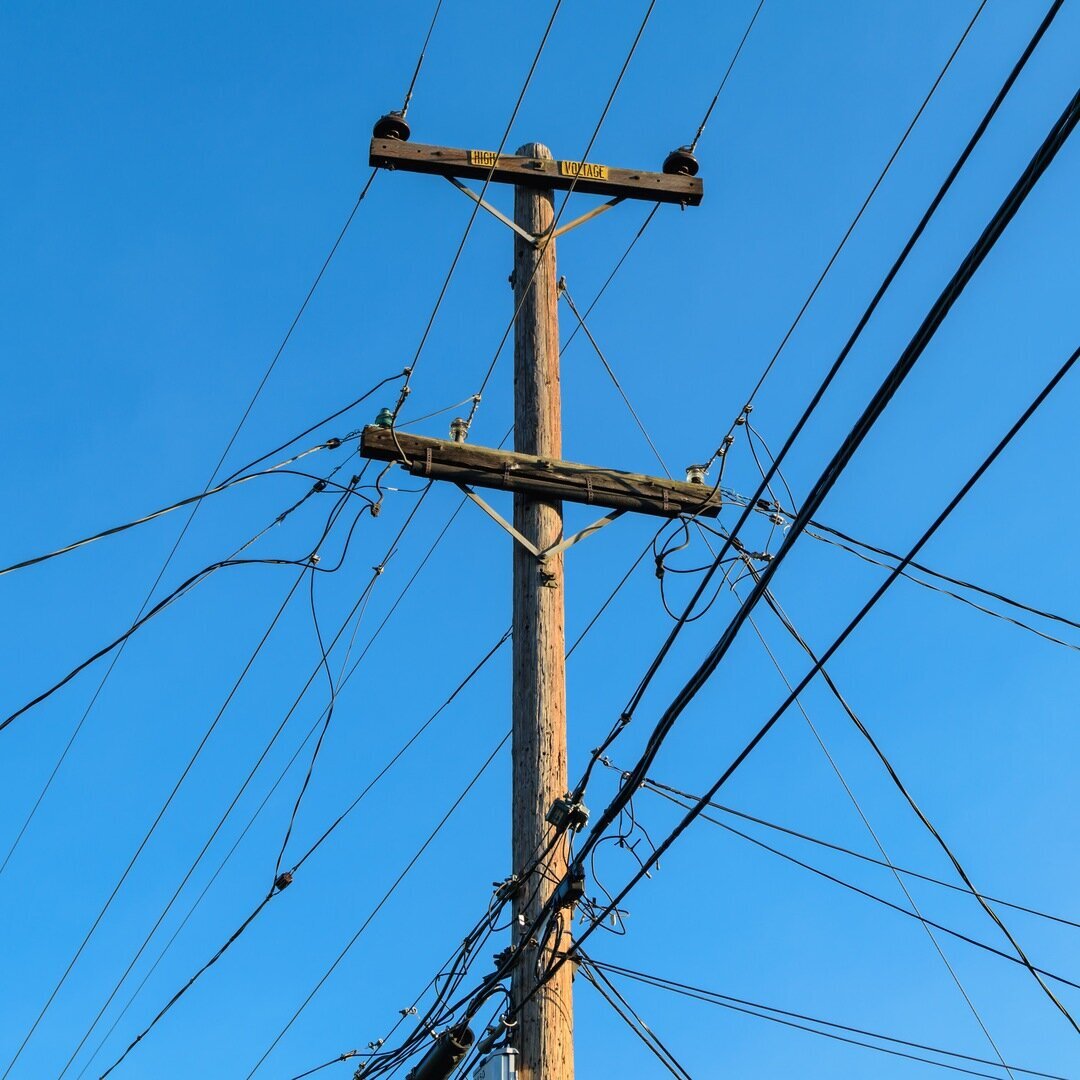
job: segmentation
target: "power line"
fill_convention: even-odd
[[[688,1080],[692,1080],[689,1073],[677,1060],[632,1008],[622,995],[607,978],[599,967],[592,965],[591,961],[583,957],[579,970],[598,993],[659,1061],[663,1064],[671,1075]]]
[[[681,712],[713,673],[780,566],[848,463],[919,359],[949,311],[1067,139],[1080,118],[1080,92],[1073,97],[1026,168],[953,275],[807,496],[799,516],[795,519],[778,552],[769,563],[701,666],[661,717],[649,739],[647,747],[633,773],[635,781],[645,775],[660,746]],[[705,575],[679,623],[675,625],[622,714],[630,716],[696,603],[733,543],[726,539],[712,567]],[[619,795],[602,813],[582,847],[587,851],[625,803],[625,796]],[[785,444],[771,471],[792,443],[829,381],[828,376]],[[731,535],[736,536],[752,509],[746,507]],[[836,372],[845,352],[831,370]]]
[[[840,240],[748,396],[747,403],[752,403],[776,363],[901,151],[946,74],[985,6],[986,0],[981,1],[935,80]],[[867,322],[965,162],[1017,76],[1064,0],[1054,0],[1050,11],[980,125],[943,184],[882,284],[841,356],[845,356]],[[720,453],[718,449],[709,460],[710,465]],[[824,386],[832,380],[832,371]]]
[[[64,1067],[64,1072],[70,1066],[126,979],[157,931],[193,874],[250,783],[291,717],[317,676],[318,672],[322,667],[324,661],[320,660],[292,705],[264,748],[224,812],[221,816],[181,881],[172,894],[166,905],[157,918],[154,924],[101,1007]],[[328,651],[332,650],[357,612],[361,608],[374,585],[381,576],[379,572],[375,572],[331,641]],[[392,557],[402,537],[414,518],[423,502],[423,496],[411,509],[409,514],[392,541],[381,564],[383,567]],[[273,879],[274,884],[267,899],[278,891],[278,876],[276,870]],[[132,866],[142,850],[141,846],[132,861]],[[158,819],[159,820],[168,804],[167,802]],[[185,777],[181,777],[177,790]],[[170,796],[170,802],[175,793]],[[117,886],[117,892],[122,881]],[[191,764],[195,763],[193,758]]]
[[[198,907],[212,882],[216,879],[230,859],[240,841],[252,826],[271,796],[283,780],[299,755],[315,733],[325,715],[325,710],[316,719],[304,738],[280,773],[269,791],[245,826],[237,840],[214,872],[209,882],[186,915],[180,926],[154,962],[149,971],[110,1028],[105,1037],[106,1039],[125,1014],[149,976],[163,958],[175,939],[176,935]],[[350,640],[335,692],[339,694],[355,673],[364,658],[414,584],[419,574],[443,540],[450,526],[456,518],[465,502],[464,497],[448,519],[410,577],[365,645],[359,656],[347,672],[345,668],[353,642]],[[124,976],[120,981],[122,983],[158,928],[189,879],[201,861],[217,833],[222,827],[257,770],[261,765],[312,681],[310,678],[307,684],[249,773],[247,778],[225,812],[217,826],[176,890],[166,909],[162,912]],[[360,599],[350,612],[334,640],[336,642],[362,606],[369,591],[365,590]],[[408,742],[390,764],[394,763],[401,754],[453,699],[459,691],[455,691],[451,697]],[[351,812],[376,782],[373,780],[349,808],[345,813]],[[90,1059],[96,1056],[104,1042],[103,1039]],[[395,547],[402,534],[400,532],[390,550]],[[303,858],[302,862],[313,852],[311,848]],[[292,869],[294,873],[300,867],[298,862]],[[119,983],[113,992],[119,991]],[[384,558],[383,566],[389,560]],[[472,674],[478,673],[479,667]],[[384,774],[380,773],[376,780]]]
[[[709,802],[711,808],[771,830],[859,860],[877,866],[969,896],[974,896],[970,889],[915,870],[884,861],[867,854],[719,803]],[[988,894],[981,893],[987,901],[1080,930],[1080,922]],[[671,794],[685,799],[696,800],[696,796],[649,777],[642,786]]]
[[[999,1067],[999,1063],[990,1060],[836,1022],[755,1002],[639,971],[623,966],[592,959],[589,963],[596,969],[708,1003],[723,1006],[742,1006],[741,1012],[751,1008],[760,1012],[750,1014],[765,1019],[785,1017],[819,1025],[977,1064]],[[1009,1064],[1006,1069],[1049,1080],[1067,1080],[1062,1076]],[[806,1028],[799,1028],[813,1034],[828,1035],[828,1033]],[[870,1049],[881,1050],[885,1048],[862,1043],[855,1043]],[[917,1060],[936,1065],[946,1064],[921,1058]]]
[[[688,148],[691,154],[695,151],[713,111],[727,82],[758,17],[764,5],[765,0],[759,0],[751,18],[725,70],[715,94],[706,111]]]
[[[720,788],[746,759],[795,699],[801,693],[899,576],[909,560],[915,557],[1039,408],[1080,357],[1078,348],[1061,367],[922,535],[899,566],[895,568],[779,707],[751,739],[717,780],[658,847],[608,907],[601,912],[574,944],[584,941],[594,930],[599,920],[605,917],[645,875],[661,856],[713,799]],[[1076,1029],[1077,1025],[1067,1010],[1044,984],[993,910],[983,904],[985,908],[1004,933],[1043,990]],[[1069,106],[1075,118],[1075,110],[1080,107],[1080,93]],[[675,701],[687,701],[687,688]],[[964,880],[974,895],[980,896],[968,880]],[[963,877],[962,868],[956,867]]]
[[[923,916],[917,910],[912,911],[797,858],[717,819],[702,812],[697,816],[733,835],[737,836],[764,850],[827,880],[933,928],[1013,963],[1027,966],[1023,960],[968,935]],[[693,809],[698,800],[698,796],[687,796],[690,806],[680,801],[680,797],[655,785],[646,783],[646,787],[685,810]],[[1038,973],[1080,990],[1080,983],[1038,967]]]
[[[250,1080],[343,959],[405,878],[460,804],[465,798],[509,739],[509,731],[499,742],[495,748],[471,779],[389,888],[383,895],[357,931],[264,1052],[248,1074],[246,1080]]]

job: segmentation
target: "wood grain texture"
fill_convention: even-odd
[[[721,495],[710,486],[564,461],[557,458],[500,450],[420,436],[369,425],[361,434],[361,455],[375,459],[403,462],[414,475],[488,488],[526,493],[542,498],[562,500],[665,517],[692,512],[705,517],[716,517],[721,508]]]
[[[500,156],[494,168],[487,164],[472,164],[469,159],[469,150],[393,140],[372,139],[368,161],[370,166],[469,179],[486,180],[490,174],[491,183],[511,183],[521,188],[530,187],[540,192],[556,189],[614,197],[696,206],[702,202],[703,184],[701,178],[657,172],[607,167],[607,179],[561,175],[549,151],[543,158],[524,154]]]
[[[513,616],[512,855],[515,872],[529,865],[546,844],[551,830],[545,819],[549,807],[567,791],[564,589],[563,554],[546,559],[543,565],[519,544],[513,543]],[[562,440],[555,244],[553,240],[542,251],[515,235],[513,283],[516,314],[514,348],[515,449],[526,454],[559,458]],[[565,963],[533,998],[525,1000],[536,985],[537,948],[528,948],[513,973],[511,991],[514,1004],[523,1003],[515,1036],[519,1056],[519,1080],[571,1080],[574,1074],[572,992],[573,966]],[[514,495],[514,526],[540,550],[558,542],[563,532],[561,502],[539,499],[529,493]],[[567,869],[565,836],[524,884],[514,901],[515,929],[520,915],[529,926]],[[534,236],[545,232],[554,220],[553,191],[521,186],[515,188],[515,221]],[[527,144],[518,151],[523,157],[548,160],[551,153],[541,144]],[[568,931],[549,939],[547,948],[562,949],[569,944]],[[546,967],[551,957],[546,951],[540,965]]]

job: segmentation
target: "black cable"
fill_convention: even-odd
[[[597,967],[594,971],[591,963],[583,959],[579,971],[634,1034],[664,1066],[671,1075],[688,1080],[692,1080],[689,1072],[679,1064],[659,1039],[654,1036],[651,1030],[633,1011],[622,996]],[[600,982],[601,978],[608,989]]]
[[[430,333],[480,209],[480,201],[475,201],[465,229],[452,260],[408,369],[406,380],[394,411],[395,420],[411,389],[411,379]],[[554,23],[562,4],[562,0],[556,0],[518,96],[502,136],[492,165],[484,181],[479,194],[479,200],[483,199],[490,184],[494,170],[508,138],[547,42]]]
[[[253,1076],[354,945],[439,833],[450,817],[472,789],[509,739],[509,732],[503,737],[416,852],[349,941],[273,1040],[247,1075],[246,1080]]]
[[[794,520],[774,558],[768,563],[752,589],[701,666],[661,717],[633,774],[636,781],[643,778],[676,719],[716,669],[782,563],[865,438],[918,361],[943,320],[1080,120],[1080,92],[1074,95],[1028,165],[946,285],[909,342],[808,494],[799,517]],[[673,628],[623,715],[631,714],[682,627],[682,621]],[[586,850],[619,811],[618,797],[599,817],[584,844]],[[725,541],[712,568],[705,576],[694,597],[699,597],[733,543]],[[813,401],[792,433],[769,472],[774,471],[812,409]],[[751,511],[747,506],[732,534],[736,535]],[[684,622],[693,606],[693,599],[684,616]]]
[[[747,403],[752,403],[861,219],[948,71],[985,6],[986,0],[981,1],[938,75],[840,240],[748,396]],[[1054,0],[1051,9],[965,149],[956,163],[872,300],[847,349],[853,344],[897,273],[965,162],[1017,76],[1064,0]],[[720,454],[717,449],[709,463]],[[734,429],[734,423],[728,433]]]
[[[715,107],[759,15],[766,0],[759,0],[751,18],[736,48],[722,77],[717,90],[698,127],[695,135],[687,149],[693,154]]]
[[[918,540],[905,557],[890,574],[779,707],[746,745],[703,797],[659,846],[641,871],[636,874],[615,899],[615,905],[638,883],[647,871],[715,797],[716,793],[752,752],[786,710],[840,647],[899,576],[909,561],[916,556],[1047,398],[1080,357],[1080,349],[1076,349],[1060,368]],[[1017,954],[1042,988],[1075,1029],[1080,1031],[1071,1015],[1052,993],[1032,967],[1012,936],[963,874],[962,868],[956,866],[967,885],[1016,950]],[[594,929],[594,922],[577,941],[584,941]],[[686,687],[675,701],[688,702]],[[1080,93],[1074,99],[1074,107],[1080,104]]]
[[[506,327],[473,400],[473,406],[466,420],[467,426],[471,424],[483,393],[494,371],[506,342],[515,325],[518,315],[528,296],[530,287],[543,263],[544,255],[554,239],[558,224],[580,178],[579,174],[574,176],[538,250],[530,279],[521,290],[520,300],[516,303],[513,314]],[[649,0],[640,24],[586,147],[578,160],[587,160],[602,127],[651,17],[657,0]],[[479,207],[478,203],[473,215]]]
[[[228,483],[231,479],[243,473],[294,444],[301,439],[348,412],[371,397],[381,388],[391,382],[404,377],[406,372],[402,371],[381,380],[362,395],[341,408],[311,425],[279,446],[233,472],[223,483]]]
[[[1028,967],[1025,961],[995,947],[935,921],[853,884],[795,857],[701,811],[697,816],[736,836],[801,868],[933,928],[1013,963]],[[697,796],[687,796],[692,806],[687,806],[676,796],[653,785],[646,785],[657,794],[685,810],[692,809],[697,800]],[[1080,989],[1080,983],[1041,968],[1035,968],[1039,973],[1076,989]]]
[[[84,1035],[65,1067],[65,1072],[117,993],[171,909],[240,799],[296,709],[322,668],[321,660],[314,669],[283,719],[274,732],[205,842],[148,933]],[[331,641],[327,651],[332,650],[363,603],[378,575],[376,574],[353,606]],[[423,500],[422,496],[411,511],[404,525],[400,528],[389,548],[384,563],[389,559]],[[274,882],[268,897],[276,894],[278,875],[275,869]]]
[[[823,1026],[973,1063],[1000,1068],[999,1062],[875,1032],[739,998],[617,965],[593,959],[589,961],[594,968],[707,1003],[723,1006],[727,1003]],[[1013,1071],[1050,1080],[1067,1080],[1067,1078],[1010,1064],[1004,1067]],[[863,1043],[858,1044],[873,1049],[883,1049]],[[755,1013],[763,1019],[772,1019],[772,1017]],[[929,1061],[930,1064],[941,1065],[945,1063]],[[819,1031],[810,1031],[816,1034],[827,1034]]]
[[[233,697],[248,673],[308,570],[304,568],[294,582],[218,712],[204,734],[166,799],[71,959],[19,1046],[3,1075],[8,1075],[62,987],[131,871],[194,765]]]
[[[624,586],[634,570],[641,562],[645,553],[649,550],[647,545],[640,556],[639,555],[632,565],[630,569],[620,580],[611,594],[605,600],[596,614],[590,620],[582,632],[566,654],[568,660],[570,656],[573,653],[596,623],[599,618],[612,602],[617,594]],[[298,870],[303,863],[323,841],[328,834],[352,809],[356,802],[353,803],[346,810],[331,826],[332,829],[323,834],[300,860],[294,865],[293,870]],[[509,630],[484,658],[468,677],[467,681],[470,679],[479,671],[480,667],[488,661],[509,637]],[[431,719],[438,715],[438,711],[446,707],[462,689],[464,684],[455,690],[440,709],[433,715]],[[534,857],[534,864],[542,861],[550,851],[551,845],[550,843],[547,849],[542,851]],[[412,741],[423,731],[423,726],[405,746],[393,760],[403,752]],[[518,876],[524,878],[531,872],[531,868],[524,868],[525,872]],[[373,1076],[375,1074],[367,1072],[367,1068],[365,1065],[365,1075]],[[369,784],[365,791],[361,793],[361,797],[369,790],[371,785]],[[342,1058],[335,1058],[334,1061],[343,1060]],[[558,839],[557,835],[552,842],[553,843]],[[506,738],[509,738],[509,731]],[[326,1064],[331,1064],[334,1062],[330,1062]],[[502,901],[506,902],[507,898]],[[431,723],[430,719],[427,723]],[[371,781],[372,785],[375,781]],[[428,726],[425,723],[424,727]]]
[[[711,808],[771,830],[903,875],[915,878],[969,896],[975,896],[970,889],[908,868],[904,868],[844,846],[759,817],[716,802],[709,802]],[[983,898],[993,903],[1064,925],[1080,929],[1080,922],[983,893]],[[642,786],[671,794],[685,799],[696,800],[696,796],[649,777]]]
[[[314,735],[325,715],[325,710],[316,720],[278,776],[271,788],[245,826],[237,840],[214,872],[206,886],[140,984],[106,1034],[106,1040],[128,1009],[152,972],[164,957],[180,930],[198,907],[210,886],[227,864],[240,841],[247,833],[306,745]],[[122,983],[160,925],[199,864],[220,829],[224,824],[244,792],[313,680],[318,668],[312,676],[263,751],[207,841],[191,866],[120,981]],[[452,513],[413,573],[368,641],[360,655],[348,671],[342,671],[337,687],[337,693],[341,692],[410,589],[421,571],[444,538],[449,527],[456,518],[465,500],[464,499]],[[464,687],[463,683],[429,720],[410,739],[392,760],[362,792],[332,826],[292,867],[291,872],[295,873],[299,868],[329,834],[355,807],[389,768]],[[363,603],[369,591],[365,590],[346,618],[330,646],[331,650]],[[466,683],[474,676],[493,654],[494,649],[467,678]],[[90,1061],[97,1055],[104,1043],[104,1038],[92,1055]],[[390,550],[394,548],[401,537],[400,532]],[[119,983],[114,989],[113,995],[119,990]],[[389,560],[384,558],[383,566]]]
[[[400,112],[402,119],[406,116],[422,66],[426,57],[426,52],[432,36],[444,0],[437,0],[431,20],[418,57],[412,77],[408,86]]]

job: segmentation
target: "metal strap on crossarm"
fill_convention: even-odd
[[[541,562],[552,556],[559,554],[621,517],[626,511],[619,509],[597,520],[571,536],[543,550],[539,549],[489,504],[467,485],[458,483],[460,490],[513,538],[517,542]]]

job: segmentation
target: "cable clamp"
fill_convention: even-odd
[[[522,883],[516,874],[512,874],[501,882],[497,881],[491,883],[496,890],[494,894],[495,899],[505,902],[520,892]]]
[[[326,479],[320,479],[312,486],[312,493],[319,493],[325,490],[328,485]]]
[[[324,444],[324,448],[332,450],[340,447],[342,443],[342,439],[337,437],[333,437]]]
[[[320,561],[320,557],[317,553],[313,553],[308,557],[308,562],[313,566],[317,565]]]
[[[545,816],[545,820],[555,827],[558,832],[568,830],[578,833],[587,824],[589,817],[589,811],[583,802],[574,800],[569,791],[565,796],[555,799]]]
[[[281,892],[293,882],[293,873],[290,871],[284,871],[274,880],[274,892]]]
[[[381,576],[384,572],[386,567],[384,563],[373,566],[372,569],[376,576]]]
[[[565,907],[575,904],[585,896],[585,872],[581,866],[574,864],[569,867],[566,875],[560,882],[553,893],[551,899],[553,910],[558,911]]]

